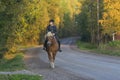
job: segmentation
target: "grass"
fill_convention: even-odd
[[[120,50],[107,50],[97,49],[96,52],[99,53],[100,53],[113,56],[120,56]]]
[[[20,74],[15,74],[11,75],[0,75],[0,80],[42,80],[42,77],[38,75],[32,75]]]
[[[106,44],[100,44],[100,45],[98,48],[97,46],[90,43],[78,41],[77,44],[78,48],[80,48],[82,50],[93,52],[100,54],[104,54],[114,56],[120,56],[120,41],[110,42]]]
[[[23,54],[21,53],[19,53],[12,58],[13,59],[8,59],[6,58],[0,59],[0,71],[12,71],[21,70],[25,68],[23,60]]]
[[[0,60],[4,55],[4,54],[7,50],[7,48],[3,47],[0,46]]]
[[[97,46],[90,43],[79,41],[78,40],[77,44],[80,49],[85,50],[93,50],[97,48]]]

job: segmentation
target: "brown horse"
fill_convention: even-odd
[[[58,48],[59,48],[58,43],[56,39],[56,38],[53,33],[49,32],[48,32],[46,36],[46,37],[48,41],[47,42],[47,47],[46,45],[47,49],[46,50],[48,54],[48,56],[50,63],[51,68],[54,68],[55,67],[54,63],[56,54],[57,54]]]

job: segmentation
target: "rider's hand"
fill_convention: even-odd
[[[53,36],[55,36],[55,33],[53,33]]]

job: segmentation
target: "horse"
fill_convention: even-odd
[[[59,47],[56,37],[55,37],[54,33],[50,32],[48,32],[46,36],[47,42],[46,49],[48,56],[48,58],[50,62],[50,66],[51,68],[55,68],[55,64],[54,63],[57,52]]]

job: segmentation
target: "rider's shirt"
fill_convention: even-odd
[[[51,32],[56,34],[57,33],[57,29],[56,26],[49,26],[51,25],[47,26],[47,32]]]

